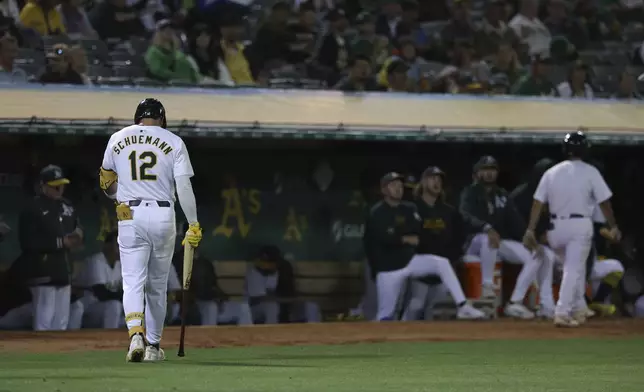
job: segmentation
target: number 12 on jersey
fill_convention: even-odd
[[[155,181],[158,177],[154,174],[149,174],[147,171],[152,168],[157,164],[157,157],[155,153],[148,151],[143,152],[137,156],[137,151],[132,151],[128,157],[130,161],[131,171],[131,177],[133,181]],[[142,161],[140,165],[138,165],[138,160]]]

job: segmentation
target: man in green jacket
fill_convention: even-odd
[[[476,181],[464,189],[461,195],[460,211],[466,224],[474,234],[467,250],[467,254],[477,255],[481,260],[482,284],[482,298],[495,298],[493,282],[495,265],[499,257],[508,262],[524,265],[517,279],[516,285],[509,302],[505,307],[504,312],[506,316],[524,319],[531,319],[535,317],[534,313],[522,304],[524,298],[533,281],[536,279],[541,260],[536,253],[532,253],[518,241],[527,224],[517,210],[507,191],[497,185],[498,169],[498,162],[492,156],[483,156],[474,167]]]
[[[557,96],[557,91],[554,84],[548,79],[548,73],[551,62],[550,56],[545,55],[537,55],[533,57],[532,68],[532,72],[529,74],[524,76],[517,81],[513,87],[512,94],[526,96]]]
[[[198,84],[203,78],[190,60],[179,48],[178,40],[176,35],[176,31],[169,20],[162,20],[157,23],[157,31],[154,37],[153,43],[148,49],[145,55],[145,60],[149,74],[152,78],[166,82],[175,81],[182,81]]]

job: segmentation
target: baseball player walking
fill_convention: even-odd
[[[118,237],[123,285],[123,306],[130,339],[129,349],[126,358],[126,362],[158,361],[166,359],[164,353],[159,347],[166,315],[167,299],[167,283],[175,245],[176,229],[174,204],[175,200],[175,184],[178,198],[189,225],[183,242],[197,247],[202,237],[201,229],[197,220],[196,203],[190,180],[194,173],[185,144],[180,137],[166,130],[166,111],[159,100],[148,98],[139,103],[134,116],[134,125],[126,127],[112,135],[107,145],[100,171],[100,185],[102,190],[117,203]]]
[[[546,171],[542,177],[535,192],[528,226],[523,239],[524,246],[535,250],[537,243],[534,232],[544,204],[548,204],[553,227],[548,233],[548,242],[555,251],[563,254],[563,275],[558,301],[556,305],[554,322],[556,326],[567,327],[578,327],[580,323],[575,316],[582,310],[578,308],[576,299],[584,294],[586,271],[586,261],[592,245],[593,231],[592,213],[595,206],[599,205],[606,219],[612,237],[619,239],[621,234],[616,224],[609,198],[613,195],[597,168],[582,160],[589,146],[586,136],[582,131],[566,134],[563,143],[563,150],[567,159]]]

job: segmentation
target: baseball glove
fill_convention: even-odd
[[[112,185],[117,181],[118,177],[115,171],[107,170],[101,167],[99,171],[99,183],[100,187],[103,191],[107,191],[110,187]]]

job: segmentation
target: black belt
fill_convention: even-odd
[[[571,214],[567,216],[561,216],[558,218],[566,219],[574,219],[587,218],[587,217],[581,214]],[[550,215],[551,219],[558,219],[557,215],[553,214]]]
[[[172,204],[168,201],[152,201],[154,202],[160,207],[170,207],[171,205]],[[133,201],[129,201],[128,204],[130,207],[134,207],[139,206],[144,202],[141,200],[131,200]]]

